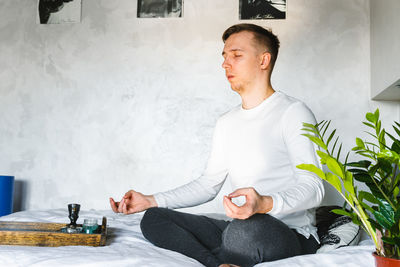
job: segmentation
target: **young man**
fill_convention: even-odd
[[[242,97],[242,104],[219,118],[215,128],[211,153],[206,170],[201,177],[185,185],[169,191],[147,196],[132,190],[126,193],[119,203],[110,198],[110,203],[113,211],[127,214],[147,210],[141,222],[141,228],[144,236],[151,242],[160,247],[173,250],[193,258],[207,266],[229,266],[233,264],[244,266],[252,266],[258,263],[309,253],[315,253],[318,246],[318,237],[313,223],[314,215],[309,209],[318,206],[323,197],[324,191],[321,180],[309,173],[297,169],[296,165],[303,163],[317,164],[314,147],[308,139],[301,135],[302,122],[315,123],[314,115],[303,103],[280,92],[276,92],[271,85],[270,78],[278,54],[279,40],[272,32],[253,24],[238,24],[227,29],[223,35],[224,47],[222,54],[224,58],[223,67],[232,89]],[[216,220],[207,217],[177,212],[170,209],[193,206],[212,200],[217,195],[228,175],[235,190],[222,200],[226,213],[233,221]],[[247,199],[244,205],[238,206],[233,203],[232,198],[243,196]]]

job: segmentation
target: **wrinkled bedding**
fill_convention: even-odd
[[[141,233],[139,223],[144,213],[128,215],[116,214],[111,211],[97,211],[93,210],[87,211],[82,210],[77,223],[82,223],[85,217],[95,217],[100,223],[103,216],[107,217],[108,230],[107,245],[103,247],[69,246],[59,247],[0,246],[0,266],[105,266],[109,267],[122,266],[183,266],[187,267],[204,266],[195,260],[175,252],[159,248],[146,241]],[[374,249],[372,241],[367,239],[360,242],[359,246],[343,247],[330,252],[311,255],[299,256],[272,262],[258,264],[257,267],[274,266],[374,266],[374,259],[371,253]],[[0,221],[20,221],[68,223],[67,211],[63,209],[18,212],[7,216],[0,217]]]

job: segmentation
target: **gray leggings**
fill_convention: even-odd
[[[223,263],[229,263],[243,266],[252,266],[258,263],[286,258],[298,255],[315,253],[318,247],[318,243],[312,236],[308,239],[295,231],[279,220],[267,214],[256,214],[245,220],[236,220],[230,221],[218,220],[199,215],[184,213],[164,208],[150,208],[145,213],[140,225],[144,237],[156,246],[175,251],[195,259],[206,266],[213,267],[218,266]]]

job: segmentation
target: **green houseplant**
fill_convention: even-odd
[[[366,141],[356,137],[356,146],[352,149],[354,153],[358,154],[362,159],[356,162],[348,163],[349,151],[343,163],[340,158],[342,147],[338,145],[338,137],[335,137],[336,130],[327,132],[331,121],[323,121],[315,125],[304,123],[303,135],[307,137],[319,147],[317,153],[321,163],[325,168],[311,164],[302,164],[297,167],[314,173],[334,187],[346,202],[343,209],[334,210],[333,212],[351,217],[354,223],[358,224],[367,232],[374,242],[377,255],[387,258],[400,259],[400,198],[399,193],[400,175],[399,171],[400,156],[400,124],[395,121],[393,128],[397,137],[385,131],[382,127],[378,109],[373,113],[366,113],[366,121],[362,123],[369,128],[368,134],[372,137],[372,141]],[[355,180],[365,184],[370,190],[359,190],[355,185]],[[391,146],[385,141],[388,136],[391,140]],[[350,209],[346,210],[347,205]]]

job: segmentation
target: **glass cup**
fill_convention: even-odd
[[[83,220],[85,221],[84,222],[82,226],[83,233],[92,234],[96,231],[98,227],[97,220],[98,219],[92,218],[87,218]]]

